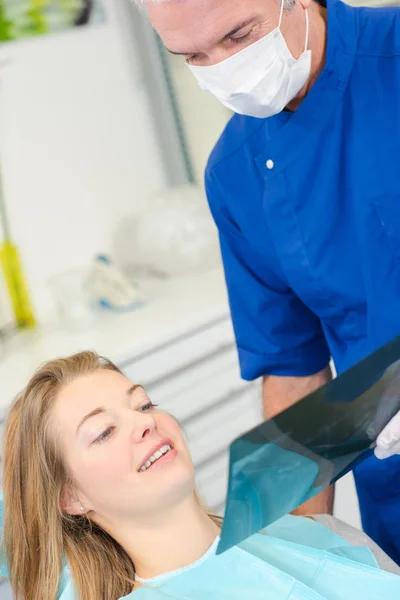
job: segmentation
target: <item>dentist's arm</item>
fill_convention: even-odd
[[[331,368],[328,366],[318,373],[309,376],[301,377],[279,376],[265,376],[263,382],[263,402],[264,416],[266,420],[273,417],[309,394],[320,388],[332,379]]]
[[[332,379],[331,368],[328,366],[318,373],[305,377],[265,376],[263,382],[263,402],[264,416],[266,420],[281,412],[309,394],[318,389],[327,383]],[[334,492],[334,487],[332,486],[316,496],[294,511],[293,514],[301,516],[315,514],[333,514]]]

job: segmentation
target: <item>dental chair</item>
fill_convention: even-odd
[[[5,580],[0,582],[0,600],[13,600],[13,597],[11,588],[8,581]]]

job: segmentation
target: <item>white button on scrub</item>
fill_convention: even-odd
[[[270,159],[266,161],[266,167],[270,170],[272,170],[273,169],[275,165],[274,166],[274,161]]]

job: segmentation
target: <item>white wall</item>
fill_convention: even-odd
[[[47,283],[50,276],[59,272],[86,265],[95,253],[110,251],[119,222],[139,209],[150,195],[164,186],[165,176],[145,92],[139,79],[139,74],[123,38],[117,0],[101,0],[107,12],[107,23],[64,33],[3,46],[0,54],[11,59],[11,65],[3,71],[3,93],[0,101],[1,137],[0,156],[3,164],[6,199],[11,221],[13,236],[21,252],[33,301],[39,317],[45,318],[52,309],[52,302]]]
[[[206,93],[200,89],[195,79],[187,67],[182,57],[171,57],[170,61],[172,76],[176,90],[178,104],[180,109],[186,137],[197,183],[203,183],[205,167],[210,153],[231,115],[230,111],[223,106],[210,94]]]

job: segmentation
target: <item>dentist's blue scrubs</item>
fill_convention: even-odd
[[[304,376],[315,374],[326,366],[332,356],[339,374],[400,333],[400,8],[369,9],[349,7],[336,0],[328,0],[328,43],[325,69],[296,113],[284,112],[267,120],[234,115],[210,157],[206,173],[206,184],[211,210],[218,226],[231,308],[243,378],[250,380],[263,375]],[[400,455],[385,461],[370,458],[354,470],[364,529],[390,556],[400,564]]]

